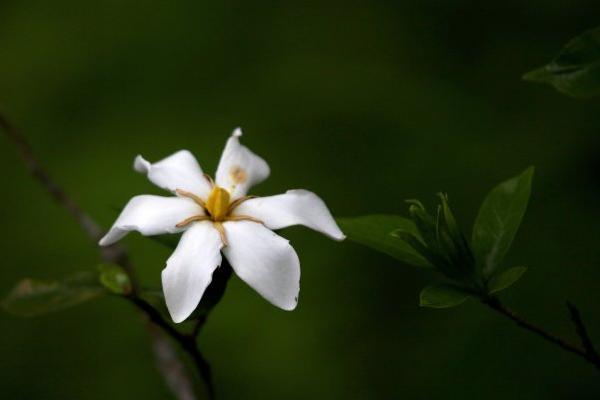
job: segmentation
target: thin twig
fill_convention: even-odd
[[[554,335],[548,332],[542,328],[528,321],[503,305],[498,298],[494,297],[482,299],[482,303],[485,304],[495,311],[515,322],[519,326],[541,337],[547,341],[554,344],[566,351],[577,355],[583,358],[590,363],[600,369],[600,360],[590,356],[586,351],[562,338]]]
[[[99,240],[102,234],[102,230],[49,176],[47,172],[41,167],[29,144],[16,128],[0,113],[0,126],[5,132],[7,136],[16,146],[19,151],[28,170],[31,174],[46,190],[53,198],[64,207],[79,224],[89,237],[95,240]]]
[[[567,302],[566,304],[568,309],[577,334],[585,351],[590,362],[593,362],[596,366],[600,366],[600,356],[597,352],[589,336],[586,328],[581,317],[579,310],[571,303]]]
[[[24,136],[0,113],[0,126],[7,136],[16,146],[30,174],[34,177],[56,202],[63,206],[93,242],[97,242],[103,236],[103,229],[55,182],[41,165]],[[127,272],[130,277],[134,291],[137,291],[138,286],[134,271],[124,250],[121,246],[116,244],[101,248],[101,257],[103,261],[116,264],[122,266]]]
[[[209,398],[214,398],[214,388],[212,384],[212,374],[208,363],[199,351],[196,342],[195,338],[180,332],[176,329],[167,321],[161,315],[152,305],[143,299],[136,296],[129,296],[128,298],[134,305],[145,313],[151,322],[160,327],[180,345],[184,351],[188,352],[206,384]]]
[[[148,330],[150,334],[155,358],[156,367],[162,373],[167,385],[174,394],[177,399],[182,400],[196,400],[196,397],[193,385],[185,369],[185,367],[167,336],[161,328],[152,323],[148,323]]]
[[[103,229],[55,182],[41,165],[24,136],[11,124],[5,116],[0,113],[0,128],[15,145],[19,151],[30,174],[34,177],[56,202],[63,206],[79,225],[88,237],[95,243],[103,236]],[[117,244],[107,247],[103,247],[101,251],[101,257],[103,261],[119,265],[124,268],[129,277],[132,284],[132,290],[129,299],[137,299],[134,303],[148,316],[150,320],[175,340],[181,344],[183,348],[192,358],[212,397],[213,390],[210,375],[210,369],[196,345],[195,340],[191,340],[169,325],[162,317],[159,312],[149,304],[144,302],[137,296],[139,285],[135,272],[124,249]],[[180,400],[187,400],[194,399],[195,395],[187,388],[182,386],[173,391]],[[170,345],[159,335],[152,334],[153,339],[160,339],[160,343],[155,341],[153,348],[164,350],[164,346]],[[171,375],[165,375],[165,379],[171,388],[175,382]],[[170,369],[168,365],[163,368],[159,368],[163,373]],[[186,382],[188,378],[182,377],[177,382]],[[164,359],[157,355],[157,359]]]
[[[202,328],[206,322],[207,318],[207,314],[202,314],[204,315],[199,316],[195,322],[194,326],[190,335],[193,338],[197,338]]]

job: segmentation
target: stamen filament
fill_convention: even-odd
[[[229,214],[237,207],[244,202],[251,199],[256,198],[258,197],[256,196],[245,196],[238,199],[237,199],[230,204],[227,211],[227,214]]]
[[[214,222],[214,226],[215,228],[219,233],[221,237],[221,240],[225,248],[226,247],[229,245],[224,228],[221,222]]]
[[[250,216],[244,215],[237,215],[235,216],[230,216],[226,217],[225,221],[248,221],[258,223],[264,225],[264,222],[256,218]]]
[[[190,192],[183,190],[179,189],[175,189],[177,190],[175,191],[178,195],[192,199],[195,202],[202,207],[205,208],[205,203],[201,198],[194,194]]]
[[[236,208],[244,202],[258,196],[245,196],[237,199],[230,203],[229,198],[230,192],[217,186],[209,175],[203,174],[213,188],[206,202],[198,196],[190,192],[180,189],[174,191],[180,196],[190,198],[197,204],[203,208],[207,215],[195,215],[184,220],[175,225],[178,229],[198,221],[211,221],[218,232],[224,247],[229,245],[224,227],[222,222],[229,221],[248,221],[265,225],[262,221],[256,218],[246,215],[230,215]]]
[[[204,176],[206,180],[210,183],[211,188],[214,188],[215,184],[215,183],[212,177],[209,175],[205,173],[204,172]]]
[[[212,219],[208,216],[202,215],[197,215],[188,218],[176,224],[176,227],[179,228],[186,226],[193,222],[198,221],[204,221]]]

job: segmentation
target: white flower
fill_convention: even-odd
[[[228,140],[220,160],[215,181],[203,173],[197,161],[189,151],[182,150],[156,163],[150,163],[140,156],[135,157],[134,170],[146,174],[152,183],[175,194],[175,198],[150,195],[135,196],[129,201],[110,230],[98,243],[103,246],[112,245],[134,229],[144,235],[155,235],[183,232],[179,243],[162,273],[162,284],[167,306],[173,320],[178,323],[186,319],[196,308],[212,278],[212,274],[222,261],[221,251],[238,276],[271,303],[285,310],[292,310],[296,307],[299,291],[300,269],[298,256],[287,240],[271,231],[293,225],[304,225],[339,241],[345,238],[323,201],[313,193],[305,190],[292,190],[280,195],[259,198],[246,195],[251,186],[264,181],[271,172],[267,163],[240,143],[241,130],[237,128]]]

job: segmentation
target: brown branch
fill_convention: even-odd
[[[553,335],[542,328],[528,321],[503,305],[497,297],[491,297],[486,299],[482,299],[482,303],[488,306],[493,310],[515,322],[518,326],[535,334],[547,341],[561,348],[566,351],[583,358],[600,370],[600,359],[590,356],[588,352],[560,337]]]
[[[207,314],[202,314],[204,315],[199,316],[195,322],[194,326],[190,334],[191,338],[197,338],[202,328],[206,322],[207,318]]]
[[[0,126],[10,140],[15,144],[29,172],[41,185],[58,204],[62,205],[78,224],[90,239],[95,243],[103,236],[103,229],[81,208],[76,203],[50,176],[42,166],[33,152],[31,147],[23,135],[0,113]],[[103,261],[116,264],[122,266],[130,276],[134,291],[138,289],[137,280],[126,253],[122,247],[118,245],[112,245],[101,249],[101,257]]]
[[[208,393],[210,399],[214,398],[214,388],[212,384],[212,375],[209,364],[204,358],[198,349],[195,337],[183,334],[176,329],[167,321],[163,317],[154,307],[143,299],[135,296],[129,296],[128,299],[138,308],[145,313],[149,320],[158,326],[180,345],[182,349],[190,355],[196,367],[206,384]]]
[[[162,373],[167,385],[174,394],[177,399],[182,400],[197,400],[192,383],[185,369],[185,367],[171,343],[162,329],[152,323],[148,323],[148,328],[151,338],[155,361],[157,369]]]
[[[45,189],[51,196],[56,201],[64,207],[79,224],[89,237],[94,240],[100,240],[103,231],[49,176],[47,172],[41,167],[29,144],[16,128],[0,113],[0,126],[5,132],[8,137],[17,147],[29,172]]]
[[[579,337],[588,359],[592,362],[598,367],[600,368],[600,356],[597,352],[589,336],[586,328],[581,317],[579,310],[571,303],[567,301],[567,307],[569,311],[572,321],[575,327],[576,332]]]
[[[95,244],[103,236],[103,230],[50,176],[41,165],[24,136],[0,112],[0,128],[16,146],[29,172],[58,204],[62,205],[79,225],[85,233]],[[135,272],[124,249],[119,244],[101,248],[101,257],[103,261],[119,265],[124,268],[129,277],[132,284],[132,292],[129,298],[148,316],[149,320],[180,344],[193,360],[208,389],[211,399],[213,391],[209,365],[203,357],[196,345],[195,340],[180,333],[164,320],[158,311],[138,297],[139,285]],[[169,386],[180,400],[188,400],[196,398],[189,386],[187,377],[181,376],[175,379],[172,374],[172,364],[159,368]],[[151,330],[151,334],[154,341],[153,346],[157,360],[165,360],[164,354],[176,354],[172,350],[164,347],[170,345],[161,335],[157,335],[155,330]],[[184,370],[179,372],[184,375]]]

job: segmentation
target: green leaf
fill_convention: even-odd
[[[429,263],[410,246],[400,239],[391,235],[392,232],[400,229],[418,235],[414,223],[409,219],[396,215],[369,215],[350,218],[339,218],[337,221],[340,227],[350,240],[369,247],[380,252],[387,254],[398,260],[411,265],[422,267],[430,267]]]
[[[561,92],[574,97],[588,97],[600,94],[600,28],[595,28],[571,40],[551,62],[545,66],[525,74],[523,79],[536,82],[547,83],[553,86]]]
[[[454,268],[445,257],[429,247],[425,244],[415,235],[400,229],[399,229],[392,232],[392,236],[396,237],[402,240],[407,244],[425,259],[429,262],[429,266],[437,268],[438,270],[451,279],[455,279],[459,278]]]
[[[469,298],[471,294],[454,285],[444,284],[438,284],[429,286],[423,289],[420,294],[420,306],[424,307],[439,308],[448,308],[460,305]]]
[[[520,279],[527,269],[527,267],[518,266],[499,272],[489,281],[488,286],[488,292],[491,294],[498,292],[507,288],[511,286]]]
[[[114,264],[102,264],[98,266],[99,274],[99,280],[102,285],[107,288],[110,292],[121,295],[126,295],[132,292],[132,286],[129,277],[122,267]]]
[[[462,278],[473,275],[475,263],[471,249],[464,234],[460,228],[448,203],[448,195],[441,193],[437,193],[441,201],[438,214],[437,233],[440,250],[443,251],[453,266],[456,274]]]
[[[471,246],[478,264],[486,276],[490,275],[498,266],[509,249],[518,229],[527,206],[531,190],[531,184],[534,170],[531,166],[521,174],[498,185],[488,194],[480,209],[473,228]]]
[[[438,251],[436,221],[427,211],[421,202],[417,200],[406,200],[410,205],[409,212],[417,230],[423,240],[423,243],[434,251]]]
[[[61,310],[77,305],[98,297],[106,292],[98,283],[98,278],[96,273],[90,272],[82,272],[71,276],[61,281],[45,281],[30,279],[25,279],[19,282],[3,300],[2,305],[5,310],[11,313],[19,316],[30,317]]]

